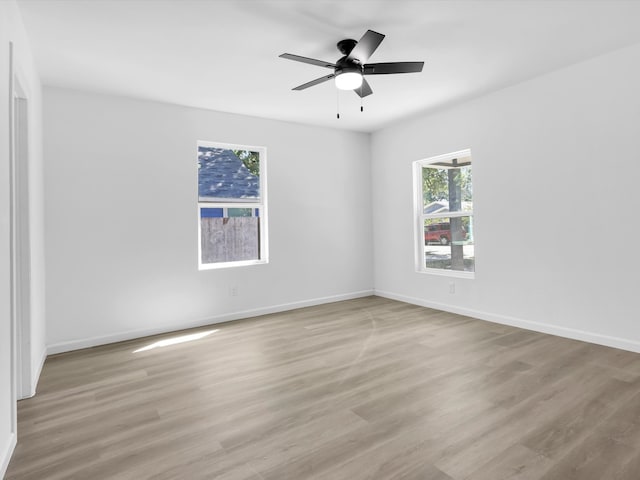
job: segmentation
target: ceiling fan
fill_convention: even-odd
[[[344,56],[334,63],[287,53],[282,54],[278,57],[333,69],[333,73],[316,79],[293,88],[292,90],[303,90],[334,78],[337,89],[352,90],[362,98],[374,93],[364,76],[373,75],[421,72],[425,62],[399,62],[377,63],[366,63],[385,37],[385,35],[368,29],[360,40],[346,39],[337,42],[337,48]]]

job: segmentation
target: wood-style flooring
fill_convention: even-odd
[[[452,480],[640,480],[640,355],[496,324],[376,297],[368,297],[57,355],[47,358],[36,397],[19,402],[19,441],[6,478],[10,480],[102,479],[347,480],[375,479]],[[187,336],[182,343],[167,345],[167,340]]]

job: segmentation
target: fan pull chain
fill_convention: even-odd
[[[339,91],[340,90],[336,89],[336,103],[337,115],[337,119],[340,119],[340,112],[339,95]]]

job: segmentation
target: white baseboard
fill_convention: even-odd
[[[495,323],[513,326],[534,331],[591,343],[625,350],[640,353],[640,342],[617,337],[608,336],[592,332],[563,327],[546,323],[538,322],[497,314],[470,309],[426,300],[386,291],[375,290],[375,295],[412,304],[444,311],[463,315]]]
[[[47,356],[47,349],[45,348],[42,352],[41,357],[36,366],[36,370],[31,372],[29,379],[28,391],[20,392],[18,400],[26,399],[35,396],[38,382]]]
[[[0,451],[0,478],[4,478],[10,461],[16,445],[17,439],[15,433],[11,432],[8,440],[7,445],[3,451]]]
[[[34,396],[36,393],[38,382],[45,362],[48,354],[48,349],[45,347],[42,352],[41,358],[37,366],[34,377],[33,376],[31,389],[32,393],[31,396]]]
[[[56,343],[47,347],[47,355],[55,354],[123,341],[180,330],[199,327],[241,319],[248,318],[329,303],[375,295],[373,290],[361,291],[282,304],[220,315],[183,323],[155,328],[134,330],[101,336]]]

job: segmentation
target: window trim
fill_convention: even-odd
[[[449,277],[475,279],[475,271],[448,270],[444,269],[426,267],[425,263],[424,236],[424,219],[471,217],[473,222],[474,214],[473,210],[469,211],[447,212],[435,214],[424,214],[423,194],[422,183],[422,169],[427,166],[461,157],[472,157],[470,148],[458,151],[413,161],[414,228],[414,264],[416,273],[429,274]],[[474,242],[474,253],[475,251],[475,240]]]
[[[196,145],[196,160],[198,157],[198,147],[202,146],[232,150],[245,150],[258,152],[260,160],[260,197],[256,199],[244,199],[232,198],[227,202],[218,200],[209,202],[201,202],[198,193],[198,162],[196,161],[196,193],[197,205],[196,209],[197,217],[197,254],[198,270],[210,270],[268,264],[269,260],[268,233],[267,170],[267,148],[263,146],[254,146],[197,140]],[[253,260],[232,261],[213,263],[202,263],[201,214],[201,208],[250,208],[259,210],[259,259]],[[256,215],[252,211],[252,216]]]

